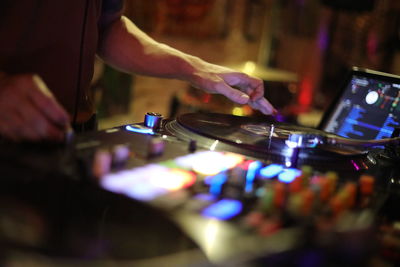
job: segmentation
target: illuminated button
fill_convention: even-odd
[[[310,189],[305,189],[301,194],[301,209],[300,207],[301,212],[304,216],[309,215],[311,212],[315,196],[314,192]]]
[[[265,167],[260,170],[260,175],[265,178],[272,178],[281,173],[284,168],[282,165],[274,164],[272,164]]]
[[[195,182],[195,175],[192,173],[187,171],[176,169],[172,169],[165,172],[164,175],[160,176],[156,176],[150,177],[151,184],[157,187],[165,189],[169,191],[179,190],[179,189],[190,186],[191,185]]]
[[[240,201],[228,199],[223,199],[209,206],[202,211],[202,216],[210,218],[214,218],[222,220],[227,220],[233,217],[239,215],[242,210],[242,204]]]
[[[351,182],[347,182],[344,187],[343,190],[343,194],[347,195],[346,196],[346,203],[348,208],[352,208],[355,204],[356,200],[357,189],[357,185],[356,184]]]
[[[205,183],[209,185],[210,185],[210,194],[214,195],[218,195],[221,194],[223,184],[226,182],[227,178],[227,176],[225,172],[221,173],[220,173],[214,176],[208,177],[205,179]]]
[[[205,175],[214,175],[225,170],[232,168],[238,164],[243,160],[243,156],[237,154],[229,153],[223,153],[211,151],[207,151],[205,152],[197,153],[191,157],[193,170],[198,173]]]
[[[303,187],[303,179],[299,176],[294,179],[292,183],[290,183],[289,189],[291,193],[296,193],[301,191]]]
[[[145,134],[154,134],[153,130],[152,129],[142,125],[138,124],[134,124],[132,125],[128,125],[124,128],[127,130],[133,132]]]
[[[370,195],[373,193],[374,189],[374,185],[375,179],[373,176],[364,174],[365,175],[361,175],[359,180],[360,192],[364,195]]]
[[[326,180],[327,178],[329,182],[329,188],[331,195],[336,190],[338,177],[337,173],[330,171],[328,172],[327,172],[325,176],[326,176]]]
[[[250,163],[248,169],[248,171],[246,177],[246,182],[245,191],[247,192],[251,192],[253,189],[253,184],[256,174],[257,170],[262,166],[262,163],[258,161],[253,161],[255,162]]]
[[[286,191],[285,186],[284,184],[280,182],[276,182],[273,186],[274,193],[274,197],[273,202],[274,207],[279,208],[283,208],[283,207],[285,203],[286,195]]]
[[[124,195],[125,194],[129,197],[143,201],[148,201],[152,200],[157,197],[163,195],[167,193],[167,190],[163,188],[155,187],[148,183],[138,183],[131,187],[125,189]]]
[[[297,177],[301,175],[301,171],[297,169],[291,168],[287,168],[289,169],[284,169],[278,176],[279,181],[286,183],[290,183]]]
[[[275,194],[274,190],[269,189],[265,189],[265,191],[261,199],[260,204],[261,211],[265,213],[270,213],[273,209],[274,196]]]
[[[320,177],[319,182],[318,180],[319,192],[319,196],[321,200],[321,201],[325,202],[329,200],[330,197],[333,192],[331,186],[331,182],[328,178],[324,177]]]

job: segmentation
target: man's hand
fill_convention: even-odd
[[[28,140],[29,141],[37,141],[45,139],[57,141],[63,141],[66,130],[70,127],[68,114],[56,100],[41,78],[36,75],[30,74],[12,75],[0,74],[0,135],[8,139],[16,141]]]
[[[258,110],[267,115],[277,113],[276,109],[264,98],[264,89],[262,80],[248,75],[244,73],[238,72],[228,68],[208,63],[201,60],[197,61],[193,64],[195,70],[192,76],[189,80],[195,87],[202,89],[209,93],[214,93],[221,94],[233,101],[240,104],[248,104],[253,108]]]
[[[208,63],[198,58],[182,52],[166,45],[157,42],[143,32],[125,17],[116,20],[105,29],[100,36],[99,47],[99,54],[105,62],[122,70],[127,72],[167,78],[174,78],[190,82],[193,86],[205,90],[206,92],[223,94],[232,101],[242,104],[247,104],[265,114],[273,114],[277,112],[270,103],[263,97],[264,91],[262,80],[247,75],[224,67]]]

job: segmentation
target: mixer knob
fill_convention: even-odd
[[[188,146],[188,151],[192,153],[196,151],[197,149],[197,141],[192,139],[191,139]]]
[[[106,174],[110,172],[111,169],[112,157],[111,153],[108,150],[100,149],[95,152],[92,167],[92,174],[97,178],[99,178]]]
[[[153,138],[148,141],[147,150],[147,157],[149,158],[153,157],[160,156],[164,153],[165,147],[165,140],[164,140],[161,138]]]
[[[113,147],[112,152],[112,164],[113,168],[117,169],[121,169],[124,168],[131,155],[131,151],[129,147],[126,145],[124,145],[120,144]]]
[[[147,112],[144,119],[144,125],[154,130],[160,129],[162,121],[163,117],[161,114],[153,112]]]

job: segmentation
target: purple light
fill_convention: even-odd
[[[358,171],[360,168],[354,161],[355,160],[351,160],[351,162],[355,169]]]
[[[111,173],[102,177],[101,182],[101,186],[105,189],[114,192],[124,194],[132,198],[143,201],[149,201],[159,196],[167,193],[171,191],[165,183],[160,183],[159,177],[164,177],[166,182],[170,181],[175,184],[176,179],[180,180],[181,176],[177,175],[174,171],[160,165],[152,164],[134,169],[122,171],[117,173]]]
[[[285,122],[286,120],[285,116],[278,112],[277,114],[272,117],[278,122]]]
[[[320,30],[318,36],[318,46],[321,51],[325,51],[326,50],[328,45],[329,39],[327,28],[327,26],[326,25],[322,25],[320,28]]]

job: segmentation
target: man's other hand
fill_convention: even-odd
[[[8,139],[16,141],[34,141],[45,140],[62,141],[69,126],[69,118],[68,114],[56,100],[51,92],[43,81],[38,75],[30,74],[9,75],[5,74],[0,74],[0,135]]]

